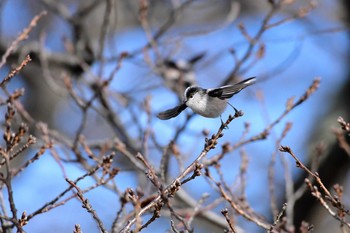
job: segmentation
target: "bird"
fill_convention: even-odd
[[[196,84],[196,76],[194,71],[194,67],[205,55],[204,51],[191,57],[187,59],[170,59],[168,58],[157,65],[157,71],[162,77],[165,82],[165,85],[171,89],[175,92],[180,96],[183,94],[186,88]]]
[[[164,67],[162,74],[166,80],[171,80],[176,82],[177,83],[182,80],[186,86],[187,88],[195,83],[195,75],[193,71],[193,67],[201,60],[202,60],[205,55],[204,51],[201,53],[197,54],[187,60],[183,59],[173,60],[169,59],[165,59],[163,63]]]
[[[237,111],[227,100],[234,95],[238,93],[243,89],[255,83],[256,81],[256,77],[251,77],[232,85],[227,85],[216,88],[205,89],[197,86],[191,86],[187,88],[184,93],[184,100],[177,106],[173,108],[161,112],[157,114],[157,117],[162,120],[167,120],[176,117],[183,111],[188,107],[194,112],[204,117],[209,118],[216,118],[220,116],[225,110],[228,104],[230,105]]]

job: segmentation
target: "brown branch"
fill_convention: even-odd
[[[14,51],[20,42],[27,39],[29,34],[32,30],[37,24],[40,19],[48,13],[46,11],[42,11],[42,12],[35,16],[31,21],[28,27],[24,29],[20,35],[15,39],[7,49],[3,55],[1,59],[0,66],[0,68],[6,63],[7,59],[12,52],[13,51]]]
[[[225,85],[229,84],[238,74],[242,67],[250,58],[254,57],[253,55],[254,49],[259,45],[257,55],[250,65],[247,67],[251,67],[259,58],[262,53],[260,52],[264,50],[264,45],[260,41],[264,33],[270,29],[295,19],[304,17],[312,10],[316,7],[316,6],[312,0],[307,7],[301,8],[297,14],[291,17],[288,17],[272,24],[271,21],[277,12],[282,8],[286,1],[273,1],[274,3],[270,5],[270,9],[264,18],[258,30],[254,36],[250,36],[246,30],[243,24],[239,24],[238,28],[243,36],[245,37],[249,44],[247,48],[244,53],[240,59],[236,59],[236,65],[225,80],[224,80],[222,84]]]
[[[345,121],[340,115],[338,118],[338,120],[337,120],[340,125],[342,129],[343,130],[350,133],[350,123]]]
[[[350,156],[350,146],[346,139],[344,134],[343,131],[335,129],[334,128],[333,132],[336,137],[339,147],[343,149],[348,156]]]
[[[72,186],[70,186],[67,188],[59,194],[52,200],[43,205],[43,206],[32,213],[33,214],[28,215],[28,220],[39,214],[46,212],[51,208],[53,207],[56,202],[60,199],[74,187]],[[102,165],[98,165],[86,173],[82,176],[77,178],[74,182],[75,184],[89,176],[93,175],[101,166]]]
[[[172,197],[178,191],[181,184],[181,180],[185,178],[190,172],[194,170],[196,166],[199,162],[210,150],[214,149],[217,144],[218,139],[223,136],[223,131],[232,121],[234,119],[243,115],[243,112],[237,111],[234,116],[230,115],[226,122],[222,124],[217,133],[213,135],[210,139],[206,139],[204,148],[197,158],[181,173],[164,189],[162,193],[157,196],[153,201],[146,206],[141,209],[136,217],[128,221],[127,225],[120,231],[125,233],[130,231],[131,226],[135,223],[137,218],[146,213],[147,211],[156,206],[162,206],[164,201],[162,197]]]
[[[317,172],[313,172],[306,167],[297,157],[294,153],[289,147],[281,145],[280,150],[281,152],[285,152],[289,154],[293,157],[296,162],[296,166],[307,172],[310,176],[316,180],[316,182],[320,187],[323,192],[324,192],[326,200],[330,201],[333,207],[337,208],[339,210],[338,211],[337,215],[344,216],[345,214],[349,214],[350,211],[345,209],[339,198],[339,197],[332,195],[328,189],[325,186],[322,181]],[[334,212],[330,210],[330,208],[325,203],[321,195],[318,191],[316,187],[312,186],[311,185],[311,181],[310,184],[307,183],[310,188],[311,186],[312,187],[313,195],[318,198],[321,203],[328,211],[332,216],[335,216]],[[345,225],[350,228],[350,223],[349,223]],[[337,216],[337,220],[342,219]],[[306,178],[306,182],[310,181]],[[343,219],[341,222],[344,223]]]
[[[241,68],[244,63],[250,58],[257,43],[260,39],[266,30],[271,19],[280,8],[281,4],[282,3],[280,3],[272,5],[270,10],[265,17],[262,22],[261,25],[258,30],[254,37],[250,37],[246,32],[245,34],[244,25],[242,24],[239,25],[239,29],[240,29],[242,34],[247,38],[251,38],[248,41],[250,42],[248,46],[248,47],[243,55],[237,62],[234,68],[230,73],[229,75],[222,84],[225,85],[229,84],[237,74],[238,72]]]
[[[348,155],[349,157],[350,155],[350,146],[348,142],[345,137],[344,133],[342,132],[346,132],[349,137],[350,135],[350,123],[345,121],[341,116],[339,116],[337,121],[341,127],[342,131],[336,129],[332,130],[335,135],[339,145]]]
[[[159,179],[157,174],[153,167],[151,166],[144,156],[140,153],[139,152],[136,156],[136,158],[140,160],[145,166],[145,167],[149,170],[145,171],[146,175],[153,185],[160,191],[162,191],[162,187],[161,184],[160,179]]]
[[[13,175],[11,170],[10,161],[10,155],[5,151],[7,150],[0,150],[0,154],[5,160],[5,174],[1,175],[0,179],[6,186],[7,190],[8,200],[10,207],[12,215],[11,220],[11,222],[13,222],[17,229],[17,232],[21,232],[20,233],[24,232],[23,228],[22,227],[19,223],[17,215],[17,210],[14,198],[14,195],[12,185],[12,181]]]
[[[245,140],[241,140],[232,146],[230,146],[226,147],[226,149],[225,153],[222,153],[212,157],[212,158],[207,160],[204,162],[204,166],[208,166],[216,164],[219,161],[223,158],[226,153],[234,150],[242,146],[252,142],[266,139],[273,127],[275,126],[282,121],[283,118],[287,116],[290,112],[298,106],[303,103],[318,89],[320,82],[320,78],[318,77],[314,79],[312,83],[303,95],[299,98],[297,102],[294,103],[292,98],[288,100],[286,108],[282,114],[274,121],[267,126],[262,132],[251,137]]]
[[[251,215],[243,208],[239,205],[235,203],[232,199],[224,189],[221,183],[216,183],[220,193],[222,196],[235,211],[240,215],[249,221],[256,223],[259,226],[267,230],[270,228],[270,225],[264,221],[263,221],[258,218],[254,217]]]
[[[273,231],[276,226],[280,221],[283,215],[286,210],[287,206],[287,203],[284,203],[281,210],[280,211],[277,215],[276,214],[275,220],[271,225],[270,229],[267,231],[270,233],[271,231],[271,233],[275,232]]]
[[[111,14],[114,7],[114,2],[116,1],[108,0],[104,2],[106,2],[104,17],[103,20],[101,27],[101,31],[99,39],[99,49],[98,53],[97,58],[101,60],[100,68],[98,74],[99,77],[102,78],[103,71],[104,65],[105,59],[104,61],[103,55],[105,47],[106,40],[110,24],[111,19]]]
[[[221,212],[224,216],[227,222],[232,233],[236,233],[237,232],[234,227],[232,221],[229,216],[228,213],[228,209],[223,209]]]
[[[74,226],[74,230],[73,233],[82,233],[81,229],[79,224],[77,224]]]
[[[98,224],[99,228],[103,233],[107,233],[100,218],[98,217],[96,212],[92,207],[92,206],[87,198],[84,197],[83,194],[82,190],[72,181],[67,178],[66,179],[66,180],[70,185],[76,189],[78,199],[82,202],[83,208],[85,208],[89,214],[90,213],[93,217],[94,219]]]
[[[275,22],[271,23],[266,27],[269,28],[270,28],[278,26],[292,21],[298,18],[302,18],[309,14],[309,13],[317,7],[317,2],[315,1],[310,0],[307,6],[299,8],[297,12],[291,16],[284,18]]]
[[[26,168],[31,164],[36,161],[43,155],[46,150],[46,149],[51,147],[51,145],[44,145],[46,146],[42,146],[39,150],[32,158],[28,160],[19,168],[15,171],[14,171],[13,175],[16,176],[19,174]]]
[[[19,66],[12,70],[10,72],[0,83],[0,87],[4,87],[5,85],[6,84],[17,74],[31,61],[31,59],[29,55],[27,55],[24,60],[23,60]]]
[[[269,162],[268,177],[269,184],[270,200],[270,205],[272,212],[273,216],[278,216],[277,201],[275,190],[276,185],[275,185],[274,181],[275,177],[274,170],[275,163],[278,150],[278,146],[280,145],[282,140],[284,139],[291,128],[292,127],[292,123],[288,122],[289,123],[286,123],[285,127],[281,135],[277,140],[275,146],[276,144],[276,148],[271,157],[270,164]],[[283,163],[285,171],[286,186],[286,190],[288,190],[291,184],[290,180],[289,171],[287,164],[284,161]]]
[[[350,223],[344,221],[343,216],[339,216],[339,211],[338,213],[334,212],[331,208],[327,203],[327,202],[323,197],[321,193],[322,192],[319,192],[317,187],[312,185],[311,181],[309,179],[305,179],[305,183],[306,183],[310,190],[312,195],[318,199],[318,200],[321,204],[327,211],[331,216],[340,222],[348,228],[350,229]]]

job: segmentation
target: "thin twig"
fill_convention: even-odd
[[[157,206],[161,206],[163,202],[162,197],[167,197],[165,196],[171,197],[178,191],[181,184],[181,180],[185,178],[191,171],[193,171],[196,165],[210,150],[214,149],[217,144],[218,139],[223,136],[223,131],[232,121],[234,119],[243,115],[243,112],[237,111],[234,116],[230,115],[226,122],[220,126],[219,130],[210,139],[206,139],[205,146],[203,150],[193,162],[181,173],[164,189],[162,194],[160,194],[150,203],[139,211],[138,216],[140,216],[147,212],[150,208]],[[137,217],[136,217],[128,221],[127,225],[123,228],[121,232],[129,232],[131,227],[136,221]]]
[[[317,172],[313,172],[303,164],[289,147],[281,145],[280,150],[280,151],[285,152],[289,154],[293,157],[296,162],[296,166],[302,169],[307,172],[310,176],[314,178],[321,189],[325,194],[325,196],[326,200],[330,201],[334,207],[338,209],[338,213],[336,214],[332,211],[331,210],[323,199],[321,195],[317,190],[316,187],[312,186],[307,183],[309,187],[311,187],[313,192],[314,196],[318,198],[323,206],[325,207],[332,216],[339,220],[344,224],[350,229],[350,223],[345,224],[345,222],[339,217],[336,215],[342,215],[349,214],[350,211],[345,209],[339,198],[331,194],[329,190],[326,188]]]
[[[0,83],[0,87],[4,87],[5,83],[6,84],[17,74],[31,61],[31,59],[29,55],[27,55],[24,60],[23,60],[19,66],[12,70],[11,71]]]
[[[98,224],[100,231],[104,233],[108,233],[107,232],[105,229],[101,220],[98,216],[96,212],[92,207],[88,199],[83,196],[83,192],[82,191],[75,183],[67,178],[66,179],[66,180],[71,186],[75,188],[77,192],[77,196],[78,198],[82,203],[84,208],[92,215],[94,219]]]
[[[232,221],[229,216],[228,213],[228,209],[223,209],[221,212],[224,216],[227,222],[232,233],[236,233],[237,232],[234,227]]]
[[[20,42],[27,39],[29,34],[32,30],[37,24],[40,19],[48,13],[46,11],[42,11],[42,12],[35,16],[31,21],[28,27],[24,29],[20,35],[15,39],[7,49],[3,55],[1,59],[0,66],[0,68],[6,63],[7,59],[12,52],[13,51],[14,51]]]

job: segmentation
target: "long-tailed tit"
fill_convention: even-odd
[[[177,116],[184,110],[188,107],[192,109],[196,113],[202,116],[209,118],[215,118],[220,116],[225,110],[228,103],[227,100],[239,92],[243,89],[255,83],[256,79],[255,77],[251,77],[233,85],[228,85],[216,88],[208,89],[204,89],[200,87],[194,86],[189,87],[185,90],[183,102],[179,105],[175,107],[159,113],[157,117],[162,120],[167,120],[173,118]]]
[[[205,55],[205,53],[200,53],[188,59],[179,59],[175,60],[171,59],[166,59],[159,64],[158,65],[157,71],[163,78],[165,82],[165,85],[174,91],[180,96],[183,94],[186,88],[196,84],[196,76],[194,72],[194,67]]]

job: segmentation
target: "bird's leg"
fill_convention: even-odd
[[[224,123],[220,114],[221,126],[223,126],[224,124]],[[224,129],[228,129],[230,128],[226,125],[227,126],[224,126]]]
[[[241,112],[239,111],[231,104],[227,101],[227,105],[228,104],[234,109],[235,113],[235,115],[237,115]],[[224,125],[224,123],[220,114],[221,125]],[[227,125],[223,128],[225,129],[229,129],[229,128]]]
[[[235,111],[235,115],[239,113],[239,112],[233,105],[228,102],[227,102]]]

